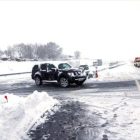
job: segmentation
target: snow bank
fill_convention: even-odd
[[[59,101],[51,97],[45,92],[40,92],[34,91],[34,93],[30,95],[25,98],[10,94],[0,95],[0,140],[19,140],[24,139],[28,131],[32,126],[40,117],[44,113],[47,111],[51,112],[52,108],[53,110],[54,105],[59,104]],[[8,103],[4,97],[6,95],[8,96]]]
[[[111,81],[124,81],[133,80],[140,79],[140,69],[136,67],[133,66],[133,63],[128,62],[127,64],[120,66],[117,67],[112,69],[107,69],[103,71],[98,71],[98,75],[99,77],[95,79],[91,79],[87,81],[90,81],[98,82]]]

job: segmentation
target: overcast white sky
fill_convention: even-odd
[[[68,54],[72,54],[75,50],[80,50],[83,56],[87,57],[98,58],[110,58],[114,59],[119,58],[132,58],[140,55],[140,1],[0,1],[0,49],[4,50],[7,46],[12,45],[18,43],[38,43],[45,44],[51,41],[55,42],[63,48],[64,53]]]

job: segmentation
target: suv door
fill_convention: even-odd
[[[48,66],[47,64],[47,68],[48,78],[47,76],[48,79],[46,80],[57,80],[57,77],[58,71],[54,65],[53,64],[49,64]]]
[[[47,64],[41,64],[40,69],[41,74],[42,76],[42,80],[47,80]]]

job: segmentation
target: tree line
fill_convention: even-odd
[[[11,58],[19,57],[20,58],[26,58],[31,59],[35,58],[45,60],[59,60],[63,58],[66,58],[66,55],[63,54],[63,50],[60,46],[53,42],[50,42],[45,45],[39,44],[23,44],[25,43],[18,44],[11,46],[10,46],[3,52],[4,51],[0,51],[0,56],[4,54],[8,57]],[[74,54],[75,58],[79,58],[80,57],[80,53],[79,51],[75,51]]]

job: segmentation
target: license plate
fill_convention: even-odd
[[[83,81],[85,79],[83,78],[79,78],[78,81]]]

